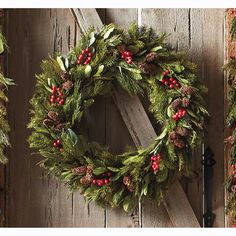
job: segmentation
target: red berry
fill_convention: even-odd
[[[179,87],[181,85],[178,83],[174,86]]]
[[[126,57],[123,53],[121,57],[123,59],[125,59]]]
[[[88,53],[88,57],[92,57],[94,55],[92,53]]]
[[[82,61],[81,60],[83,59],[83,55],[81,53],[78,58],[78,60]]]
[[[170,71],[169,70],[165,70],[166,75],[170,74]]]
[[[82,50],[82,54],[85,54],[87,52],[84,50]]]
[[[176,85],[177,83],[177,81],[175,80],[173,80],[173,84]]]
[[[59,87],[58,86],[57,91],[60,91],[62,89]]]
[[[61,99],[59,102],[60,105],[63,105],[65,101],[63,100],[65,99]]]
[[[81,61],[79,60],[77,60],[77,64],[80,65],[81,63]]]
[[[63,148],[59,148],[59,151],[62,152],[63,150]]]
[[[173,83],[172,85],[171,83],[169,87],[172,89],[174,87]]]
[[[56,100],[59,102],[61,100],[60,96],[59,98],[58,96]]]
[[[55,100],[51,98],[50,101],[52,103],[56,102],[55,101]]]
[[[97,184],[99,185],[97,186],[102,186],[103,185],[101,181],[100,180]]]
[[[87,57],[86,61],[87,60],[89,63],[91,61],[91,57]]]
[[[171,77],[169,80],[172,82],[175,80]]]
[[[168,85],[168,81],[165,81],[164,84],[167,85]]]
[[[108,178],[107,180],[106,178],[104,181],[105,184],[108,184],[109,182]]]
[[[59,146],[58,145],[57,142],[54,142],[53,145],[55,147]]]
[[[52,90],[56,90],[56,86],[52,86]]]
[[[60,144],[61,143],[59,139],[55,141],[57,142],[55,143]]]
[[[126,54],[127,57],[131,57],[132,55],[133,54],[129,51],[127,51]]]
[[[88,48],[86,48],[85,51],[87,53],[91,50]]]
[[[106,174],[110,177],[112,174],[113,173],[109,172]]]
[[[96,184],[96,180],[94,178],[92,181],[92,184],[96,185],[94,184]]]
[[[62,97],[64,95],[60,92],[58,93],[59,97]]]
[[[87,65],[88,63],[87,59],[84,63],[84,65]]]

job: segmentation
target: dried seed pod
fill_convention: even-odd
[[[142,62],[144,63],[140,63],[139,66],[140,70],[145,74],[150,74],[148,75],[155,74],[157,71],[157,66],[153,64],[148,64],[150,63]]]
[[[134,190],[134,186],[132,181],[130,177],[128,176],[124,176],[123,178],[123,182],[124,184],[130,192],[133,192]]]
[[[158,56],[158,54],[154,52],[152,52],[146,55],[146,61],[148,62],[152,62],[156,60]]]
[[[182,93],[185,95],[190,95],[194,93],[194,91],[193,87],[189,86],[183,86],[183,88],[182,86],[180,90],[181,92]]]
[[[178,107],[179,109],[181,105],[182,107],[182,100],[179,98],[175,99],[171,104],[171,106],[175,112],[176,111],[178,110]]]
[[[179,148],[183,148],[185,145],[184,141],[180,139],[176,139],[175,141],[174,139],[174,145]]]
[[[183,136],[187,136],[189,133],[188,129],[184,127],[177,127],[175,130],[178,135]]]
[[[87,186],[91,184],[93,179],[91,175],[87,174],[80,179],[80,182],[83,186]]]
[[[62,72],[61,75],[62,80],[65,81],[70,79],[70,74],[66,72]]]
[[[175,142],[173,141],[179,138],[178,134],[174,131],[173,131],[169,133],[169,137],[168,138],[170,142]]]
[[[185,97],[182,99],[182,104],[184,107],[188,107],[190,102],[190,99]]]
[[[73,83],[71,81],[67,81],[62,84],[62,89],[69,90],[73,87]]]
[[[49,111],[48,113],[48,117],[54,121],[58,121],[58,113],[53,111]]]
[[[49,119],[44,119],[43,122],[44,125],[48,127],[54,126],[52,125],[54,124],[53,120]]]
[[[86,174],[87,170],[87,167],[85,166],[82,166],[78,167],[72,169],[73,174],[77,175],[81,175]]]

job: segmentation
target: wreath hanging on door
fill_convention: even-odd
[[[10,146],[9,140],[8,133],[10,130],[9,124],[8,123],[5,117],[6,117],[7,113],[6,109],[5,104],[8,100],[5,90],[7,90],[9,86],[14,84],[13,80],[5,77],[4,76],[1,72],[1,67],[0,70],[0,163],[5,164],[8,162],[7,158],[4,152],[5,148],[9,146]],[[6,47],[7,49],[6,41],[0,31],[0,55],[4,53],[5,49]]]
[[[78,45],[66,57],[60,56],[42,61],[42,73],[37,76],[36,90],[31,102],[33,108],[31,120],[29,127],[33,130],[29,140],[30,147],[36,149],[44,158],[40,164],[46,171],[62,180],[73,191],[80,189],[85,198],[90,201],[95,201],[102,206],[122,207],[127,212],[132,211],[140,198],[151,197],[159,203],[174,177],[180,174],[188,175],[191,171],[192,149],[202,141],[204,126],[204,118],[209,115],[205,108],[202,95],[206,90],[205,86],[200,82],[194,73],[195,65],[185,59],[184,55],[170,50],[165,42],[166,35],[157,36],[151,28],[142,27],[132,24],[128,31],[111,24],[106,26],[97,34],[92,28],[84,35]],[[119,155],[110,153],[109,149],[97,143],[88,141],[82,131],[81,120],[86,110],[91,107],[98,95],[110,95],[113,88],[119,86],[132,95],[147,95],[150,103],[150,111],[158,124],[162,125],[161,133],[148,148],[132,151],[128,151]]]

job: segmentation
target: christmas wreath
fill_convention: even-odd
[[[6,117],[7,113],[6,109],[5,104],[8,100],[8,98],[5,92],[9,85],[13,85],[14,84],[12,79],[6,78],[0,71],[0,163],[5,164],[7,163],[7,158],[4,153],[5,147],[10,146],[9,140],[8,133],[10,130],[9,124],[8,123],[5,117]],[[3,54],[6,47],[6,41],[0,31],[0,55]]]
[[[36,149],[44,158],[40,165],[48,172],[62,180],[73,191],[80,189],[85,198],[90,201],[95,201],[102,206],[122,207],[128,212],[134,209],[138,201],[150,196],[159,203],[174,177],[180,174],[191,174],[192,149],[202,141],[204,126],[204,118],[209,115],[203,104],[204,103],[202,95],[207,90],[194,73],[196,65],[186,60],[184,54],[173,52],[165,42],[166,35],[157,36],[151,28],[142,27],[132,24],[127,31],[112,24],[104,26],[98,34],[92,28],[83,36],[78,45],[65,57],[58,55],[42,62],[42,73],[37,76],[36,90],[31,102],[33,108],[31,120],[29,127],[33,130],[29,140],[30,147]],[[122,87],[129,94],[147,95],[150,102],[150,112],[162,128],[160,134],[149,147],[120,154],[111,154],[109,149],[95,142],[89,142],[82,131],[81,120],[85,112],[94,102],[97,96],[111,94],[113,89],[118,86]]]

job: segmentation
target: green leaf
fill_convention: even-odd
[[[61,70],[66,71],[64,63],[61,56],[57,56],[57,61],[61,69]]]
[[[71,141],[73,146],[75,146],[76,145],[78,141],[78,137],[77,136],[74,132],[75,131],[73,131],[69,128],[66,133],[67,137],[66,138]]]
[[[86,78],[89,78],[91,74],[92,70],[91,66],[89,65],[88,64],[85,68],[85,74]]]
[[[137,54],[138,53],[140,49],[136,46],[132,45],[131,45],[127,47],[129,51],[130,50],[133,54]]]
[[[167,134],[168,133],[168,129],[166,127],[161,134],[156,138],[156,140],[160,140],[164,138]]]
[[[121,170],[119,168],[109,167],[107,167],[107,169],[112,171],[113,172],[119,172]]]
[[[1,39],[0,37],[0,53],[1,55],[4,51],[4,45],[2,40]]]
[[[95,168],[93,171],[94,176],[95,175],[99,175],[106,172],[107,170],[107,168],[103,167],[97,167],[99,168]]]
[[[109,29],[108,30],[104,35],[104,39],[107,39],[114,30],[114,27],[113,27]]]
[[[162,46],[158,46],[153,48],[150,50],[153,52],[155,52],[163,48]]]
[[[125,212],[131,212],[134,208],[136,204],[136,203],[133,197],[129,195],[129,196],[126,197],[123,202],[123,208]]]
[[[104,65],[100,65],[98,68],[98,69],[95,75],[94,74],[95,77],[99,77],[103,71],[104,69]]]
[[[171,117],[172,115],[172,108],[170,104],[167,108],[167,113],[168,117]]]
[[[90,39],[89,46],[90,46],[95,42],[96,38],[95,39],[95,34],[96,33],[92,32],[90,34]]]
[[[163,182],[167,179],[168,175],[168,169],[166,168],[161,171],[159,170],[158,172],[157,170],[156,177],[157,182]]]

